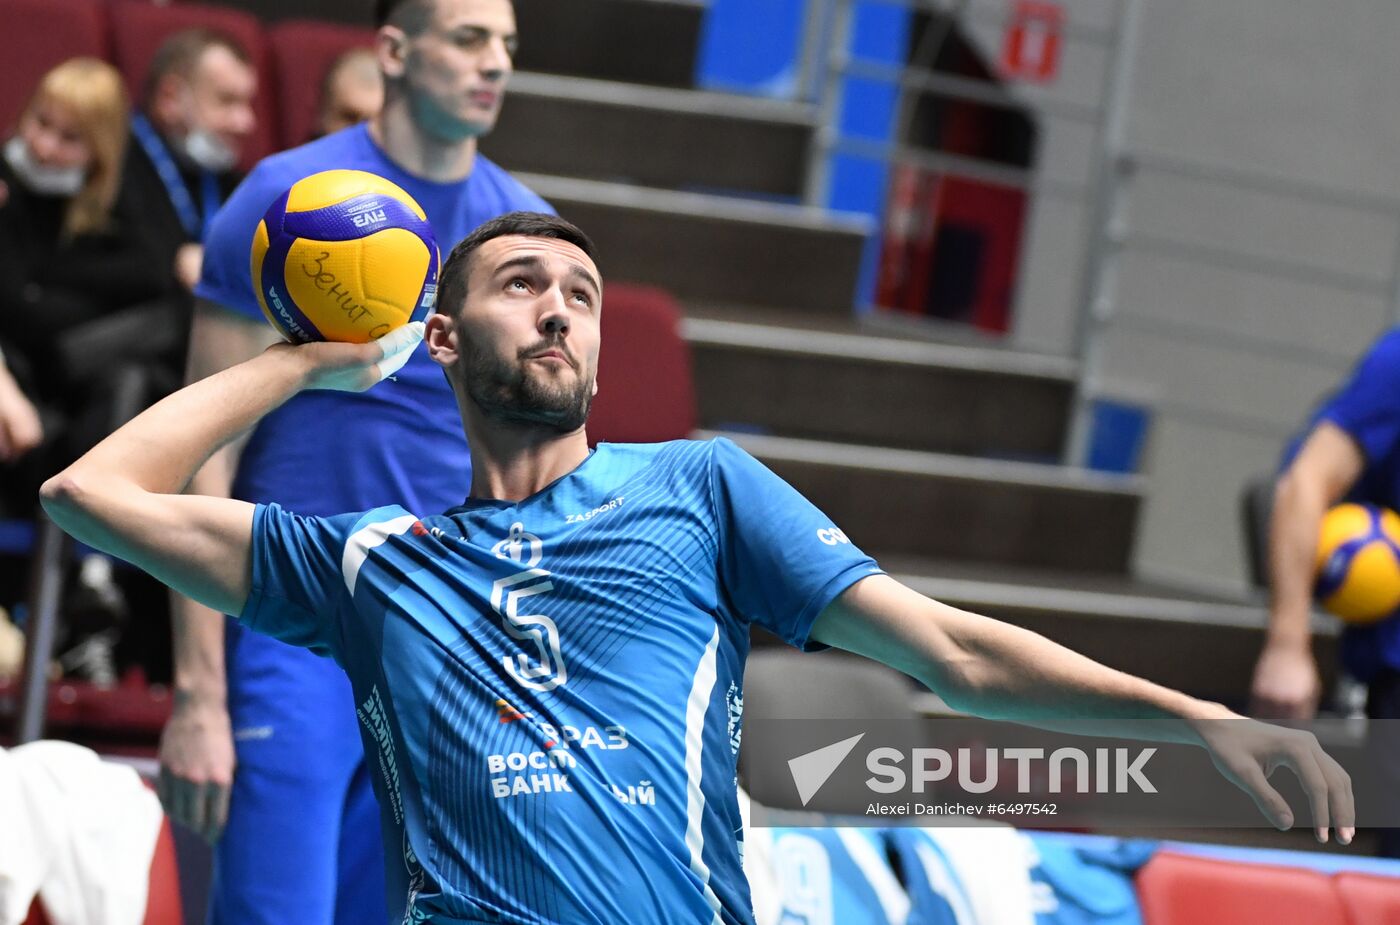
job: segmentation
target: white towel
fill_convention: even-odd
[[[44,741],[0,752],[0,925],[21,925],[37,892],[53,925],[140,925],[145,916],[149,871],[162,820],[159,802],[131,767],[102,761],[93,751],[69,743]]]

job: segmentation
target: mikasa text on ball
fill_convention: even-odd
[[[424,210],[402,188],[376,174],[352,170],[328,170],[301,179],[269,207],[255,232],[251,254],[251,273],[259,304],[271,324],[291,342],[334,341],[363,343],[375,339],[408,322],[425,318],[435,304],[440,255]]]

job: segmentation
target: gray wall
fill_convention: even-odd
[[[1137,552],[1138,569],[1147,575],[1242,586],[1244,573],[1236,512],[1239,489],[1251,475],[1271,469],[1282,442],[1392,318],[1392,281],[1400,245],[1400,59],[1393,47],[1400,30],[1400,4],[1387,0],[1147,0],[1129,132],[1130,146],[1362,195],[1357,202],[1340,204],[1177,179],[1146,171],[1132,184],[1129,221],[1134,230],[1287,261],[1297,276],[1210,266],[1128,246],[1105,375],[1148,380],[1161,397],[1148,464],[1152,481]]]
[[[1400,33],[1400,4],[1388,0],[1145,0],[1127,134],[1130,148],[1349,194],[1352,201],[1188,179],[1145,167],[1130,180],[1124,202],[1129,235],[1122,253],[1114,319],[1106,330],[1102,377],[1108,392],[1146,398],[1157,408],[1146,463],[1151,485],[1134,561],[1144,576],[1224,589],[1245,588],[1237,498],[1245,480],[1272,467],[1284,440],[1392,317],[1392,280],[1400,253],[1400,57],[1393,50]],[[1087,212],[1080,203],[1043,197],[1038,203],[1018,300],[1015,345],[1052,354],[1071,351]],[[1081,102],[1103,101],[1104,50],[1072,41],[1066,49],[1066,76],[1050,93]],[[1072,178],[1092,164],[1078,143],[1081,129],[1046,116],[1045,170],[1054,177]],[[1067,0],[1072,20],[1089,25],[1106,23],[1114,4],[1105,0]],[[1234,267],[1211,256],[1224,251],[1282,264]],[[993,54],[1001,37],[989,13],[982,41]],[[975,7],[998,11],[1004,4],[976,0]],[[1186,244],[1195,256],[1159,242]]]

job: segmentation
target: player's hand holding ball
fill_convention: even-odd
[[[436,241],[423,209],[403,189],[376,174],[352,170],[328,170],[301,179],[271,205],[256,230],[251,251],[251,275],[259,303],[269,322],[291,343],[339,342],[362,344],[377,340],[413,321],[422,321],[434,308],[440,257]]]
[[[400,370],[423,339],[425,324],[415,320],[399,327],[370,343],[315,343],[302,345],[280,344],[273,346],[270,350],[287,352],[302,366],[303,388],[356,392],[364,391]]]

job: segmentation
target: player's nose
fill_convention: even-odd
[[[537,326],[540,333],[550,335],[562,335],[567,334],[569,327],[569,318],[562,291],[558,286],[552,286],[542,297]]]
[[[30,151],[35,160],[45,164],[49,163],[54,157],[56,150],[56,140],[49,132],[39,132],[29,141]]]
[[[483,54],[480,64],[481,75],[485,79],[492,81],[500,80],[510,74],[513,68],[512,58],[503,38],[497,36],[492,38]]]

